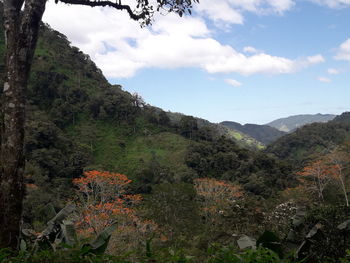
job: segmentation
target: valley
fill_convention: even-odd
[[[0,250],[0,262],[160,262],[184,263],[197,262],[218,263],[245,262],[349,262],[350,234],[350,210],[348,200],[350,185],[350,112],[345,112],[337,116],[331,114],[297,115],[273,121],[265,125],[249,124],[242,125],[234,119],[215,123],[181,113],[173,113],[148,104],[138,93],[129,93],[120,85],[111,85],[90,57],[72,45],[66,36],[42,23],[28,88],[25,145],[26,166],[24,180],[27,189],[24,204],[20,254]],[[5,32],[0,33],[0,56],[4,58]]]

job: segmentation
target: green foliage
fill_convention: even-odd
[[[340,262],[343,263],[349,263],[350,261],[350,249],[346,251],[346,256],[340,259]]]
[[[269,249],[273,251],[281,258],[283,257],[283,253],[281,241],[280,240],[273,232],[269,231],[266,231],[258,238],[257,243],[258,248],[260,246]]]
[[[349,233],[345,226],[350,214],[350,211],[348,207],[340,206],[331,206],[318,206],[308,211],[304,223],[297,228],[295,232],[296,237],[293,242],[295,243],[300,242],[299,248],[296,252],[296,256],[298,259],[302,259],[306,262],[338,262],[338,259],[346,255],[346,251],[350,246]]]
[[[268,249],[260,247],[256,250],[247,250],[241,253],[237,253],[233,248],[228,247],[218,248],[214,247],[209,250],[211,256],[207,263],[255,263],[253,262],[262,263],[279,263],[284,262],[274,252]]]
[[[98,235],[91,243],[83,245],[82,249],[86,249],[87,253],[91,253],[97,255],[103,255],[105,252],[112,234],[117,228],[117,224],[116,222],[107,227],[100,233]]]
[[[94,240],[81,246],[78,240],[73,222],[68,219],[75,210],[75,205],[71,204],[68,204],[51,219],[47,223],[47,227],[42,232],[38,234],[34,231],[30,229],[23,229],[22,232],[23,239],[21,241],[21,247],[20,251],[24,253],[27,252],[29,257],[38,255],[38,252],[46,251],[47,252],[52,249],[54,251],[64,250],[69,248],[73,251],[77,250],[80,256],[91,255],[103,255],[107,248],[111,236],[115,231],[117,227],[116,221],[101,231]]]
[[[190,116],[185,116],[185,115],[180,119],[179,126],[180,134],[191,139],[197,136],[198,128],[197,120],[194,117]]]
[[[0,263],[132,263],[128,260],[124,259],[124,257],[111,256],[106,254],[98,255],[87,253],[85,249],[75,248],[64,246],[62,248],[56,251],[50,250],[45,250],[39,251],[33,254],[29,252],[24,251],[18,252],[13,252],[6,250],[0,250]]]
[[[26,142],[27,161],[26,180],[28,187],[28,193],[25,203],[25,222],[33,225],[36,231],[43,230],[46,217],[44,211],[47,204],[52,203],[56,211],[64,206],[64,200],[71,198],[71,179],[80,176],[84,169],[98,169],[116,171],[126,174],[135,181],[133,192],[152,193],[153,185],[170,183],[177,184],[183,182],[189,183],[198,176],[211,176],[244,183],[246,189],[254,193],[266,196],[273,192],[266,187],[272,186],[278,189],[285,187],[288,169],[282,170],[276,162],[262,156],[250,158],[255,154],[241,149],[228,139],[221,142],[218,135],[227,133],[219,127],[194,117],[181,115],[174,122],[173,115],[146,104],[139,95],[125,92],[120,85],[110,85],[89,57],[71,45],[65,36],[43,24],[38,42],[29,83],[28,98],[28,114]],[[271,167],[262,171],[261,167]]]
[[[221,124],[231,129],[232,129],[232,131],[236,130],[248,135],[254,138],[258,141],[266,145],[272,142],[285,135],[286,133],[276,129],[270,126],[264,125],[248,124],[242,125],[238,123],[229,121],[225,121],[220,123]],[[235,133],[239,136],[241,135],[237,133]]]
[[[232,181],[237,181],[243,185],[244,189],[258,195],[269,196],[279,190],[281,190],[293,183],[293,177],[290,175],[291,171],[291,167],[261,153],[251,151],[241,148],[228,139],[221,137],[213,142],[203,142],[194,144],[190,147],[186,157],[186,162],[188,166],[196,171],[200,177],[212,177]]]
[[[185,253],[181,250],[183,249],[176,249],[170,248],[172,247],[160,249],[155,252],[151,249],[151,240],[146,241],[146,253],[141,262],[158,262],[185,263],[190,263],[194,262],[194,257],[192,256],[185,255]]]
[[[146,217],[147,217],[155,221],[161,228],[161,233],[166,236],[168,240],[167,244],[171,244],[178,248],[181,247],[192,246],[191,241],[194,235],[198,234],[200,230],[199,208],[197,202],[195,201],[196,193],[191,184],[181,183],[172,184],[166,183],[155,185],[151,195],[145,196]]]
[[[208,252],[208,259],[203,261],[195,257],[186,255],[182,250],[174,249],[170,248],[158,250],[155,253],[147,255],[141,257],[132,263],[149,263],[151,262],[164,263],[191,263],[195,262],[216,263],[273,263],[292,262],[285,260],[281,260],[275,253],[270,250],[262,248],[255,250],[247,250],[241,253],[237,253],[234,249],[226,247],[211,247]],[[67,248],[56,251],[41,251],[32,255],[26,252],[21,252],[17,254],[11,252],[7,250],[0,250],[0,263],[60,263],[64,262],[71,263],[131,263],[127,258],[127,255],[119,257],[107,255],[107,254],[100,255],[86,254],[83,249]],[[341,261],[345,263],[349,261]]]
[[[305,165],[312,158],[320,154],[328,148],[334,145],[341,145],[350,139],[350,122],[340,122],[335,120],[327,123],[316,123],[304,126],[296,131],[281,138],[268,146],[266,150],[268,153],[272,153],[281,159],[284,159],[298,167]]]

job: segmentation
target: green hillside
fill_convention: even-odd
[[[196,118],[197,122],[199,128],[209,128],[215,131],[218,136],[224,136],[236,142],[239,146],[253,150],[260,150],[265,148],[265,145],[263,143],[252,136],[250,134],[240,130],[225,126],[222,123],[216,124],[200,118]],[[185,114],[177,113],[167,112],[167,114],[173,123],[179,122],[184,115]]]
[[[124,173],[135,180],[135,191],[150,191],[154,184],[164,183],[189,182],[198,177],[214,177],[218,179],[224,178],[241,183],[248,191],[267,195],[286,186],[290,182],[288,169],[273,159],[266,158],[248,150],[243,150],[234,142],[233,138],[249,148],[262,148],[261,144],[241,133],[236,133],[220,125],[212,124],[207,121],[180,114],[167,113],[158,108],[147,105],[139,96],[125,92],[120,85],[110,85],[90,58],[71,45],[65,36],[47,26],[42,26],[32,71],[28,94],[28,116],[26,145],[27,155],[27,183],[38,185],[40,190],[45,193],[45,203],[50,201],[58,204],[57,200],[68,195],[71,178],[80,176],[84,170],[93,169],[113,171]],[[201,157],[205,162],[205,171],[200,163],[193,162],[194,153],[203,147],[218,157],[211,161],[205,154]],[[276,180],[280,182],[272,190],[267,188]],[[63,181],[66,190],[56,192],[55,188],[60,189]],[[222,148],[217,148],[220,139],[224,143]],[[234,160],[227,163],[226,159],[235,156]]]
[[[338,116],[332,121],[325,123],[315,123],[303,126],[304,127],[298,129],[294,132],[283,137],[268,146],[266,150],[267,152],[272,153],[276,156],[281,159],[287,160],[300,166],[318,155],[322,155],[325,151],[335,146],[340,146],[346,143],[350,140],[350,128],[349,113],[343,113],[342,115]]]
[[[241,125],[240,123],[229,121],[225,121],[220,123],[222,125],[229,128],[231,130],[236,130],[244,134],[246,134],[265,145],[266,145],[272,142],[285,135],[286,133],[276,129],[270,126],[266,125],[249,124]]]

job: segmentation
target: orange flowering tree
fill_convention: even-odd
[[[230,182],[217,180],[212,178],[199,178],[194,180],[195,189],[198,195],[202,196],[206,199],[216,202],[226,201],[231,202],[242,196],[243,192],[240,187]]]
[[[93,233],[97,234],[106,227],[110,225],[115,221],[132,222],[136,220],[135,210],[131,208],[141,200],[141,195],[131,195],[126,193],[126,188],[132,181],[122,174],[99,171],[89,171],[84,173],[83,177],[74,179],[73,184],[78,187],[79,202],[78,200],[79,218],[77,221],[77,226],[80,231],[86,234]]]
[[[347,194],[346,175],[347,175],[345,171],[350,159],[349,152],[343,150],[338,147],[328,150],[326,154],[319,158],[311,162],[307,165],[299,172],[297,173],[299,184],[297,187],[284,189],[283,193],[284,197],[291,199],[298,199],[299,201],[308,202],[309,193],[316,193],[320,201],[324,201],[324,191],[330,182],[336,182],[340,186],[345,202],[346,206],[349,206],[349,200]]]
[[[328,153],[326,157],[332,166],[333,171],[332,175],[334,179],[338,182],[341,188],[343,193],[346,206],[349,206],[349,200],[347,194],[347,190],[345,182],[344,164],[348,163],[349,161],[349,157],[348,153],[345,152],[338,149],[334,149]]]
[[[326,187],[331,180],[334,172],[334,168],[327,163],[324,159],[320,159],[310,163],[306,166],[301,171],[296,174],[300,176],[299,181],[308,186],[306,187],[317,194],[320,201],[324,201],[324,195],[323,193]]]
[[[215,215],[222,214],[226,208],[227,208],[239,198],[243,196],[243,190],[238,186],[230,182],[217,180],[212,178],[200,178],[194,180],[194,187],[198,195],[201,199],[203,203],[203,211],[207,219],[215,220]]]

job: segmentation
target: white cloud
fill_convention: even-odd
[[[249,53],[254,54],[261,52],[255,48],[250,46],[247,46],[243,48],[243,50],[245,53]]]
[[[337,51],[337,53],[334,58],[337,60],[343,60],[350,61],[350,38],[341,44]]]
[[[339,8],[346,7],[350,5],[350,0],[309,0],[311,1],[318,4],[327,6],[331,8]]]
[[[317,79],[321,82],[326,83],[330,83],[331,81],[331,79],[324,77],[320,77]]]
[[[198,12],[207,15],[211,20],[216,21],[223,21],[230,24],[243,24],[244,20],[243,16],[241,13],[231,6],[230,1],[224,0],[216,0],[215,4],[213,5],[211,0],[201,0],[200,4],[195,7]]]
[[[327,70],[328,74],[335,75],[339,74],[339,70],[332,68],[330,68]]]
[[[199,5],[194,6],[198,12],[215,21],[220,21],[229,24],[244,24],[244,18],[243,14],[246,12],[250,12],[258,14],[282,14],[286,11],[290,10],[294,5],[294,0],[215,0],[214,6],[212,0],[201,0]]]
[[[325,62],[325,60],[323,56],[319,54],[317,55],[307,57],[307,62],[309,62],[311,64],[315,64]]]
[[[200,68],[210,73],[238,73],[245,75],[260,73],[267,74],[282,74],[291,73],[314,64],[323,62],[324,58],[320,55],[296,59],[292,59],[270,55],[263,52],[257,53],[252,53],[253,47],[247,47],[246,52],[251,50],[251,54],[244,54],[237,51],[231,46],[222,44],[211,36],[211,33],[203,19],[193,16],[180,19],[175,15],[159,16],[152,27],[141,29],[138,23],[131,20],[126,13],[107,8],[93,8],[71,5],[55,4],[49,0],[45,14],[44,21],[49,23],[52,27],[67,35],[73,45],[78,46],[83,52],[88,53],[108,78],[126,78],[134,76],[138,70],[149,68],[170,68],[191,67]],[[226,2],[233,6],[254,10],[266,5],[274,10],[285,10],[291,1],[253,0],[217,0]]]
[[[236,87],[238,87],[242,85],[243,84],[238,81],[234,79],[225,79],[225,82],[230,85]]]

